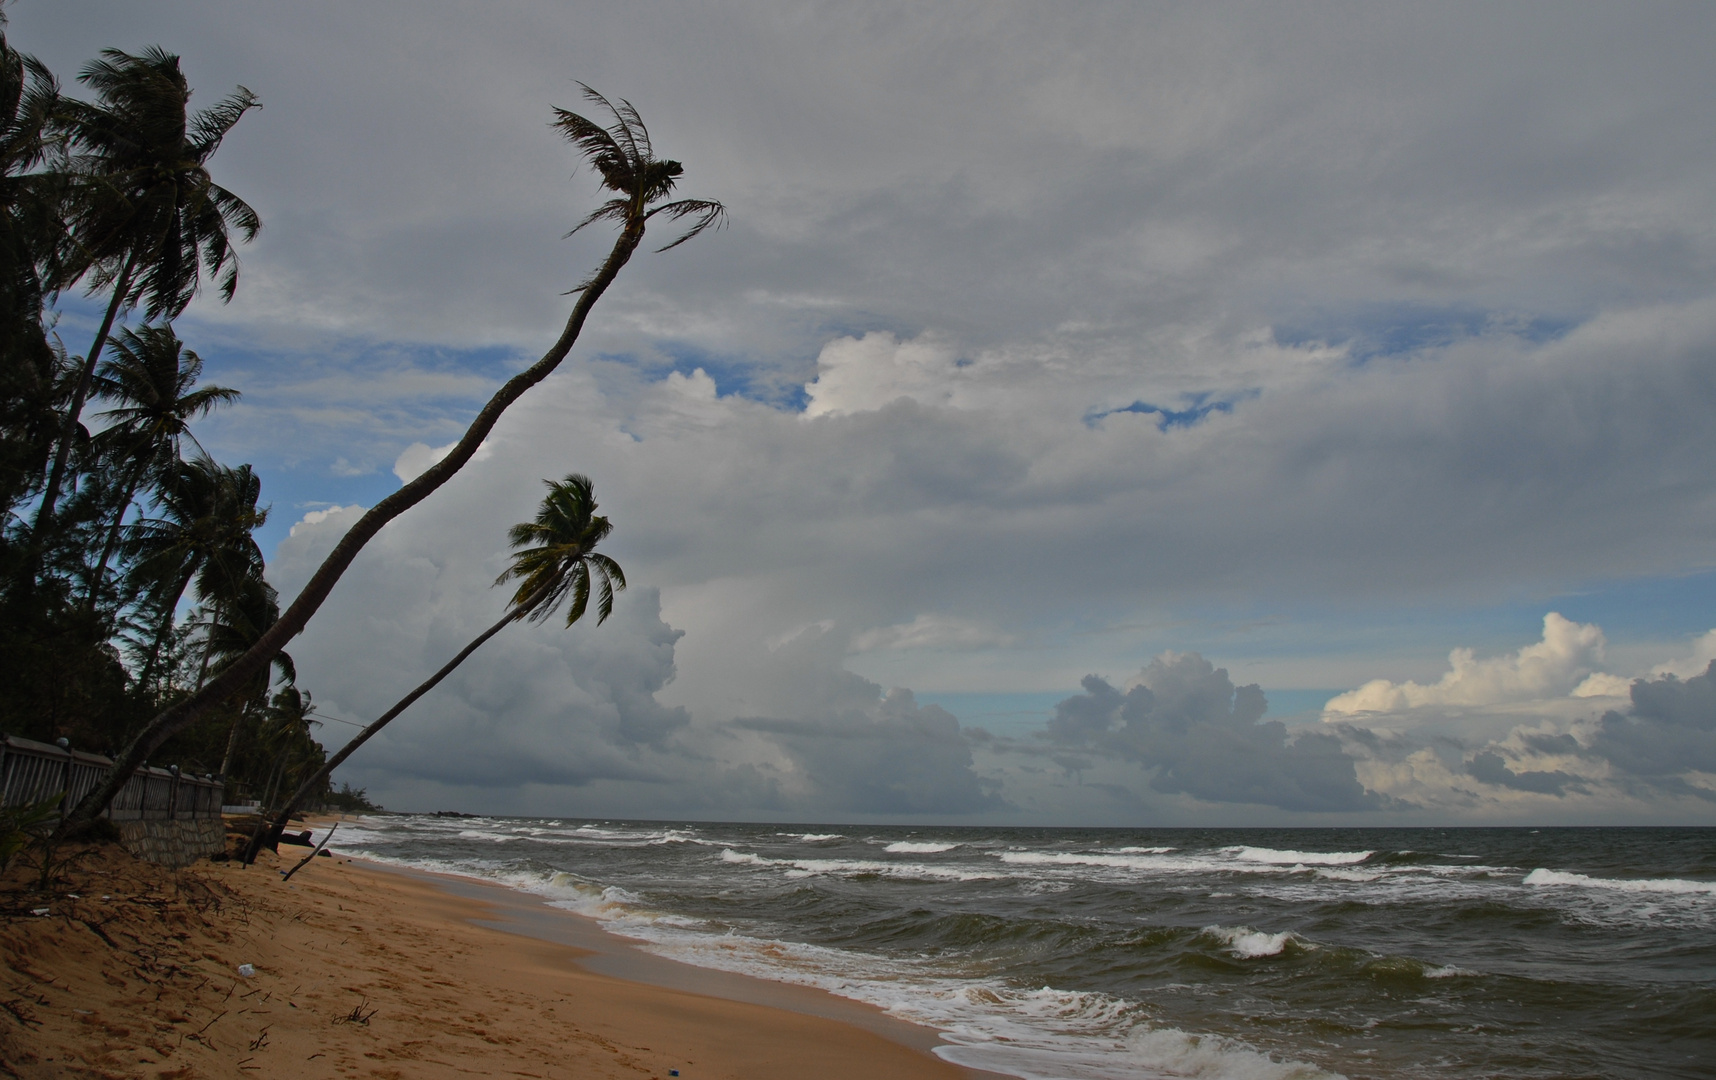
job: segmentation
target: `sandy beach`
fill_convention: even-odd
[[[589,921],[506,889],[335,858],[318,858],[283,887],[276,869],[307,852],[287,848],[252,867],[206,862],[175,872],[106,849],[67,871],[53,899],[19,891],[23,867],[6,874],[0,941],[0,1059],[7,1075],[33,1080],[66,1076],[171,1078],[258,1076],[415,1078],[481,1075],[551,1078],[606,1077],[756,1078],[821,1077],[969,1078],[977,1075],[933,1057],[934,1033],[823,993],[692,968],[638,952]]]

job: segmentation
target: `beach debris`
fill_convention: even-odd
[[[368,1008],[369,1000],[366,995],[361,1002],[352,1009],[350,1013],[336,1020],[335,1023],[356,1023],[364,1026],[368,1026],[372,1017],[377,1013],[378,1008]]]
[[[36,908],[31,910],[31,914],[34,916],[46,916],[50,914],[51,909],[46,907]]]
[[[255,973],[255,969],[253,965],[249,963],[238,964],[237,972],[240,976],[246,978],[254,977]]]
[[[317,847],[301,861],[289,870],[282,873],[283,882],[289,881],[290,877],[305,865],[311,861],[314,856],[321,853],[338,828],[339,824],[337,821],[329,830]]]

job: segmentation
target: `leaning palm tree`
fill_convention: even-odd
[[[32,534],[39,537],[52,518],[78,421],[102,351],[118,313],[143,302],[148,320],[179,315],[199,289],[203,273],[218,277],[221,296],[230,301],[236,289],[238,271],[231,235],[250,241],[260,229],[260,219],[247,203],[212,180],[206,164],[240,117],[261,103],[244,87],[193,118],[186,113],[191,92],[176,56],[152,47],[138,56],[110,48],[81,72],[78,80],[96,91],[97,101],[62,100],[55,122],[69,153],[67,213],[68,239],[62,258],[64,285],[83,279],[90,294],[107,293],[108,303],[74,389]]]
[[[564,624],[571,627],[587,612],[593,585],[599,584],[597,607],[599,626],[612,613],[615,592],[627,587],[623,571],[612,558],[594,549],[613,529],[607,517],[597,516],[592,482],[585,475],[571,474],[562,481],[545,481],[550,490],[533,521],[514,525],[508,536],[515,550],[511,566],[496,579],[495,585],[518,581],[508,611],[448,662],[357,735],[302,784],[276,815],[272,826],[258,830],[246,851],[245,861],[253,861],[261,846],[276,844],[290,817],[313,791],[319,790],[331,773],[369,739],[462,664],[470,655],[507,625],[527,619],[539,622],[548,619],[568,597],[571,601]]]
[[[87,605],[93,610],[99,597],[107,565],[117,546],[123,521],[141,485],[153,475],[158,479],[180,459],[183,438],[202,449],[189,430],[189,420],[240,398],[240,391],[218,386],[195,388],[204,363],[195,352],[185,349],[169,324],[143,327],[137,332],[122,328],[114,343],[112,355],[94,381],[95,396],[115,402],[116,407],[99,414],[111,424],[93,440],[104,456],[118,464],[121,475],[105,543],[93,570]]]
[[[616,195],[576,228],[601,220],[617,221],[621,231],[605,261],[592,276],[571,291],[579,296],[558,339],[538,361],[509,379],[482,408],[452,450],[424,472],[363,514],[334,547],[275,625],[247,653],[198,692],[170,706],[142,727],[120,754],[109,775],[82,800],[61,826],[62,834],[89,827],[131,775],[163,741],[192,724],[208,710],[270,662],[270,658],[301,632],[365,545],[380,529],[442,486],[470,460],[512,403],[558,368],[576,342],[591,310],[638,248],[651,221],[658,217],[687,224],[683,232],[659,251],[673,247],[721,222],[725,211],[719,202],[691,199],[666,202],[684,170],[678,162],[655,159],[647,131],[633,106],[622,100],[617,106],[585,85],[585,98],[606,108],[615,121],[605,128],[577,114],[555,109],[553,124],[601,173],[603,187]]]

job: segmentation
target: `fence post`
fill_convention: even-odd
[[[72,772],[75,760],[70,750],[67,740],[62,737],[58,748],[66,755],[61,786],[62,792],[58,807],[62,821],[70,812],[75,803],[71,798]]]

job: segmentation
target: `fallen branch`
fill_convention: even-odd
[[[315,856],[319,855],[337,829],[339,823],[337,821],[329,830],[319,845],[290,870],[283,872],[283,882],[287,880],[307,863],[311,862]]]

